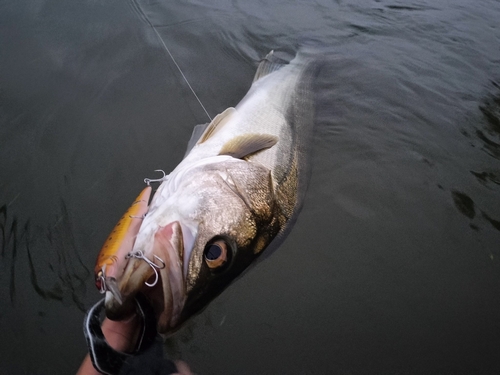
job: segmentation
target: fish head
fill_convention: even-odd
[[[142,249],[149,260],[155,262],[157,269],[140,259],[130,259],[119,284],[122,296],[132,296],[140,290],[149,296],[156,310],[159,332],[166,333],[173,331],[189,318],[200,311],[238,276],[250,266],[280,231],[283,222],[274,192],[270,170],[260,164],[226,156],[218,156],[215,162],[202,164],[176,176],[172,176],[170,181],[156,193],[147,216],[137,237],[133,250]],[[160,276],[155,286],[150,288],[143,284],[154,277]],[[112,304],[106,307],[113,309]]]
[[[206,174],[200,207],[202,207],[197,235],[190,254],[186,275],[186,288],[187,296],[181,319],[185,320],[202,309],[238,276],[250,266],[278,233],[281,226],[278,206],[275,199],[270,171],[261,165],[234,158],[230,163],[214,167],[211,172]]]

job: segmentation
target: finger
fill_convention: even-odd
[[[191,371],[189,367],[186,362],[182,361],[174,361],[176,366],[178,370],[178,373],[173,375],[194,375]]]

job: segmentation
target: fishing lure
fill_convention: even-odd
[[[142,220],[148,210],[152,188],[148,185],[142,191],[136,199],[118,222],[105,242],[97,258],[95,268],[95,274],[96,286],[102,294],[110,290],[118,299],[120,294],[116,285],[116,280],[122,273],[129,255],[132,250],[136,236],[142,223]]]

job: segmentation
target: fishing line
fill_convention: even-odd
[[[154,31],[164,47],[174,64],[177,68],[184,80],[195,97],[202,108],[206,114],[210,121],[212,121],[212,117],[209,114],[205,107],[202,103],[198,96],[188,81],[182,70],[178,64],[161,36],[149,19],[145,14],[139,4],[134,0],[132,0],[132,3],[135,4],[135,8],[141,13],[142,17],[150,26]]]
[[[179,66],[162,38],[156,29],[156,28],[152,27],[158,37],[165,48],[170,57],[182,76],[185,81],[193,94],[208,117],[211,122],[213,120],[197,95]]]

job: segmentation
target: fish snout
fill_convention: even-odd
[[[124,318],[133,313],[135,308],[134,299],[138,292],[143,293],[150,301],[154,309],[158,324],[158,331],[165,332],[177,327],[186,298],[183,268],[184,244],[182,226],[177,220],[163,227],[159,227],[151,238],[152,246],[147,245],[148,251],[136,250],[130,253],[127,265],[117,285],[118,291],[109,290],[106,294],[105,304],[107,317],[114,320]],[[121,302],[117,296],[123,297]]]

